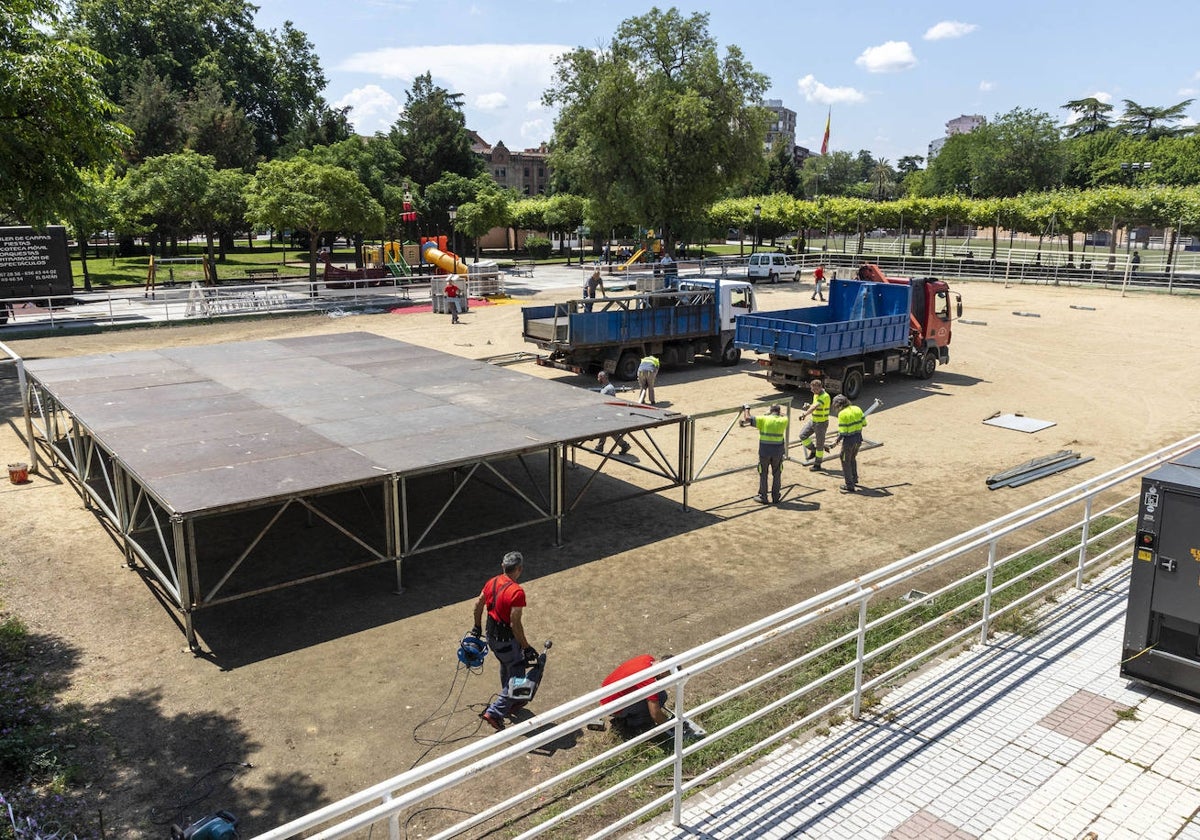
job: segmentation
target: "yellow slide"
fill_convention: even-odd
[[[642,248],[637,251],[628,261],[618,267],[619,270],[626,270],[631,265],[638,261],[645,253],[646,249]]]
[[[461,258],[452,253],[440,251],[433,243],[426,243],[423,247],[422,254],[425,261],[449,273],[456,273],[463,276],[468,274],[467,263]]]

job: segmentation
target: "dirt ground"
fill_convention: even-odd
[[[80,746],[100,762],[91,788],[111,837],[164,837],[166,820],[226,808],[240,815],[248,837],[411,767],[464,741],[430,746],[428,740],[482,737],[473,714],[495,689],[495,665],[466,681],[453,718],[426,721],[449,707],[457,641],[470,626],[473,597],[509,547],[525,552],[529,635],[556,642],[538,703],[547,707],[593,688],[615,664],[635,653],[681,650],[1190,434],[1200,429],[1200,298],[1061,288],[960,283],[966,317],[987,325],[955,324],[951,363],[928,382],[899,377],[866,387],[860,405],[882,399],[867,435],[885,444],[859,456],[863,494],[840,495],[837,469],[817,475],[792,464],[785,471],[786,499],[779,507],[755,504],[756,477],[750,471],[693,486],[687,513],[676,491],[613,505],[605,514],[569,523],[562,548],[546,525],[428,556],[406,565],[406,592],[392,595],[391,569],[381,567],[216,608],[200,627],[210,655],[190,654],[174,615],[124,562],[121,550],[71,487],[53,470],[19,486],[0,485],[0,599],[42,637],[63,691],[105,735],[99,744]],[[472,358],[522,350],[519,305],[477,307],[456,327],[444,316],[417,313],[238,321],[7,341],[16,352],[32,359],[361,329]],[[748,358],[731,370],[704,363],[661,374],[658,396],[677,412],[698,412],[776,396]],[[983,481],[993,473],[1063,448],[1096,458],[1080,468],[1020,488],[990,492]],[[0,378],[2,462],[25,461],[14,381]],[[981,424],[998,411],[1055,421],[1050,428],[1032,435]],[[763,309],[807,305],[810,285],[760,289]],[[524,364],[520,370],[586,388],[587,379]],[[574,290],[537,298],[564,299]]]

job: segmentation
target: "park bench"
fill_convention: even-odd
[[[524,263],[516,263],[512,266],[508,268],[508,272],[514,276],[528,277],[532,278],[535,264],[532,260]]]
[[[245,269],[245,274],[248,278],[255,279],[262,278],[279,279],[279,271],[278,267],[263,267],[261,268],[249,268]]]
[[[970,259],[974,259],[973,251],[968,250],[966,251],[955,251],[951,253],[953,257]]]

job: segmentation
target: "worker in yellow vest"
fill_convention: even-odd
[[[811,381],[810,388],[813,394],[813,400],[800,416],[801,421],[807,419],[800,432],[800,442],[807,452],[809,458],[815,460],[809,470],[822,471],[822,463],[825,453],[826,435],[830,413],[831,396],[824,388],[822,380],[818,378]]]
[[[867,425],[865,414],[859,407],[851,404],[849,399],[840,394],[832,399],[831,408],[837,412],[841,450],[840,457],[842,466],[844,483],[840,490],[846,493],[854,492],[858,484],[857,455],[862,443],[862,431]]]
[[[637,377],[641,391],[638,398],[639,403],[655,405],[655,382],[660,366],[660,360],[655,355],[649,355],[641,359],[637,371]]]
[[[744,415],[742,422],[744,426],[754,426],[759,434],[759,489],[756,500],[763,504],[768,504],[767,487],[767,475],[769,469],[772,475],[770,503],[779,503],[781,496],[781,474],[782,464],[786,449],[788,418],[781,414],[781,404],[777,403],[770,406],[767,414],[752,417],[748,405],[743,407]]]

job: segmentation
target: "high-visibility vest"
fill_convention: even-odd
[[[819,394],[814,395],[813,405],[815,406],[812,412],[811,418],[814,423],[823,423],[829,420],[831,397],[827,391],[824,391]]]
[[[842,436],[860,432],[868,424],[862,409],[852,404],[838,413],[839,432]]]
[[[767,414],[755,418],[761,444],[781,444],[785,441],[788,424],[788,418],[781,415]]]
[[[656,370],[660,367],[660,361],[656,356],[651,355],[641,359],[639,368],[643,370],[648,370],[652,368]]]

